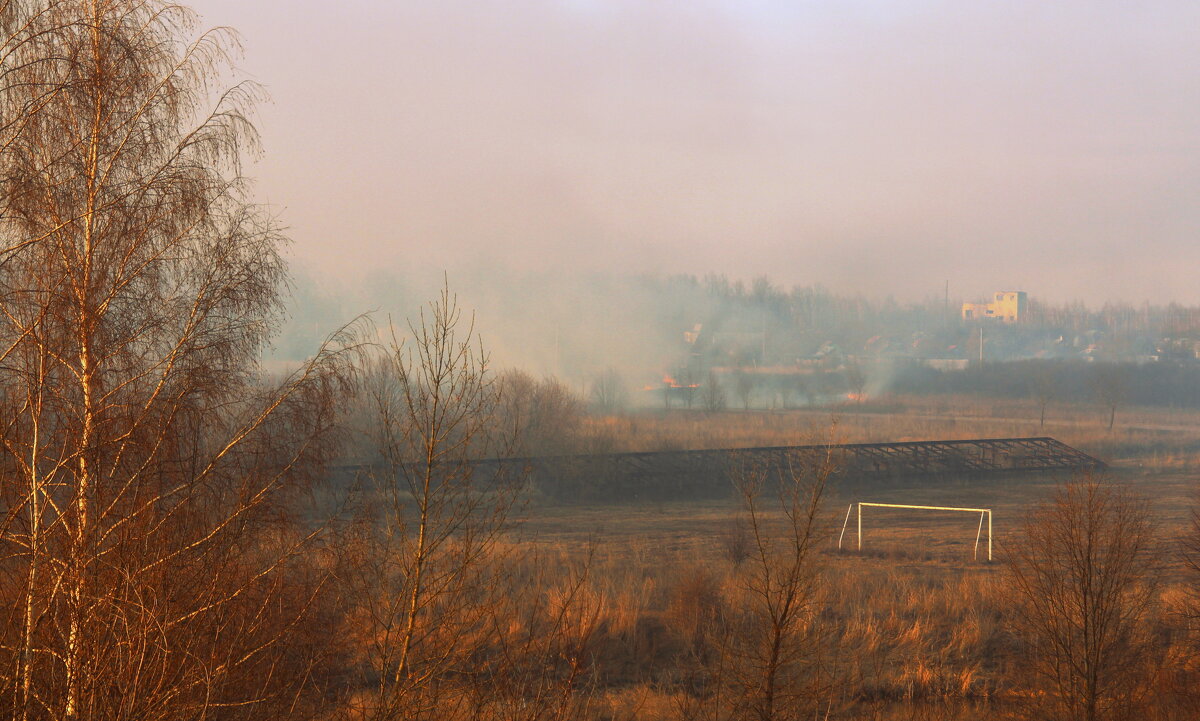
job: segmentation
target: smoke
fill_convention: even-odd
[[[196,0],[207,22],[238,26],[247,38],[246,66],[275,96],[261,117],[267,156],[251,173],[292,230],[297,259],[346,285],[380,266],[404,282],[448,268],[464,291],[473,266],[562,278],[721,271],[737,277],[769,275],[783,285],[819,283],[843,293],[893,294],[909,300],[939,292],[948,278],[954,293],[969,296],[1016,286],[1051,301],[1111,299],[1200,302],[1191,269],[1200,263],[1199,144],[1200,44],[1193,42],[1200,4],[1181,0],[1154,3],[917,1],[647,3],[630,0],[533,0],[420,3]]]
[[[836,371],[846,358],[881,350],[889,343],[904,343],[922,328],[943,327],[941,303],[906,305],[835,296],[819,288],[797,288],[788,292],[762,277],[748,283],[714,275],[703,277],[589,273],[557,274],[478,265],[443,275],[435,273],[402,275],[378,269],[351,284],[308,273],[296,276],[289,321],[280,334],[271,361],[290,362],[310,355],[325,336],[365,312],[372,316],[380,343],[389,344],[393,332],[401,341],[411,335],[409,323],[419,323],[421,310],[447,285],[463,314],[461,333],[470,325],[483,343],[494,369],[514,367],[539,375],[555,375],[585,395],[599,375],[615,369],[635,402],[661,404],[661,381],[666,374],[685,384],[701,383],[710,369],[758,368],[779,383],[797,372]],[[883,392],[893,371],[886,363],[864,363],[869,395]],[[872,349],[870,339],[881,340],[880,332],[890,335],[885,343]]]
[[[608,369],[617,370],[629,390],[660,381],[663,371],[679,363],[687,354],[682,331],[707,316],[711,301],[697,288],[677,288],[665,293],[662,279],[599,273],[588,275],[555,275],[539,272],[477,267],[442,276],[432,273],[407,277],[376,271],[351,284],[302,272],[294,280],[289,319],[279,335],[271,360],[292,361],[311,354],[323,337],[363,313],[369,313],[381,343],[389,343],[393,330],[401,341],[411,336],[409,323],[419,323],[421,310],[439,293],[443,279],[463,312],[462,333],[472,324],[495,368],[516,367],[536,374],[560,377],[584,394],[593,380]]]
[[[648,3],[631,0],[452,0],[438,3],[196,0],[208,23],[234,25],[247,37],[246,67],[275,97],[260,116],[267,156],[248,171],[291,231],[297,278],[291,321],[277,340],[276,359],[303,358],[335,327],[368,310],[381,328],[415,316],[447,277],[498,366],[560,376],[578,389],[606,368],[616,368],[631,389],[653,384],[689,360],[682,333],[703,322],[706,334],[723,333],[726,355],[704,359],[720,367],[752,363],[754,344],[771,340],[771,363],[807,357],[828,341],[856,354],[875,329],[853,328],[855,312],[830,313],[812,334],[796,333],[786,348],[771,329],[797,326],[761,304],[715,303],[703,288],[660,282],[679,273],[769,277],[784,287],[822,285],[841,295],[894,296],[906,303],[941,295],[948,279],[953,300],[1017,287],[1046,302],[1128,300],[1200,302],[1192,270],[1200,262],[1199,207],[1200,46],[1193,41],[1200,5],[1182,0],[1147,4],[1017,1],[1005,3],[851,1],[833,3],[713,0],[690,3]],[[868,395],[886,390],[895,371],[874,362],[868,369]],[[901,317],[898,336],[931,328]]]

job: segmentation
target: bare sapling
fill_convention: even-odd
[[[715,698],[723,695],[733,717],[766,721],[807,718],[826,712],[832,686],[829,661],[829,639],[819,621],[823,576],[817,546],[828,536],[829,527],[822,508],[832,479],[840,465],[836,449],[830,442],[818,451],[791,460],[785,467],[770,468],[743,462],[732,468],[736,491],[743,505],[745,523],[750,539],[748,557],[734,569],[738,595],[729,602],[716,676],[725,688],[707,690]]]
[[[1052,499],[1039,507],[1025,523],[1019,540],[1006,550],[1010,584],[1016,604],[1012,628],[1025,646],[1023,670],[1034,686],[1028,715],[1038,719],[1129,719],[1148,701],[1160,660],[1147,626],[1156,603],[1156,558],[1155,529],[1145,501],[1107,479],[1091,475],[1063,485]]]
[[[504,534],[519,487],[518,479],[476,477],[474,458],[507,455],[513,435],[495,427],[500,394],[470,320],[464,320],[454,296],[446,289],[408,326],[409,338],[397,339],[380,355],[364,381],[364,391],[374,411],[368,431],[377,448],[379,461],[368,475],[362,497],[356,556],[347,576],[366,651],[354,713],[365,719],[453,719],[471,704],[469,678],[491,642],[488,629],[493,609],[502,603]]]

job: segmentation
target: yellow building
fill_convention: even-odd
[[[962,319],[967,322],[991,319],[1009,323],[1016,323],[1023,319],[1027,311],[1027,294],[1023,291],[1003,291],[994,293],[994,301],[990,303],[963,303],[962,308]]]

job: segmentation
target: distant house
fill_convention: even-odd
[[[922,365],[929,368],[942,371],[960,371],[967,370],[970,365],[970,360],[964,359],[930,358],[922,361]]]
[[[1007,323],[1016,323],[1023,319],[1027,313],[1028,305],[1027,294],[1023,291],[1003,291],[994,293],[994,301],[990,303],[963,303],[962,308],[962,320],[969,322],[988,320],[995,320]]]

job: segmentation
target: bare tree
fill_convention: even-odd
[[[724,558],[730,561],[734,566],[738,566],[750,557],[752,549],[752,541],[746,519],[741,514],[729,518],[718,537],[718,544]]]
[[[1032,717],[1047,719],[1126,719],[1146,698],[1155,671],[1154,654],[1145,623],[1156,598],[1153,550],[1154,530],[1145,502],[1110,482],[1092,477],[1065,484],[1053,499],[1039,507],[1025,524],[1021,538],[1008,552],[1009,580],[1018,602],[1014,629],[1027,646],[1025,671],[1035,677],[1039,694],[1033,695]]]
[[[755,380],[753,376],[741,369],[737,369],[734,379],[735,392],[740,400],[744,410],[749,410],[751,401],[755,390]]]
[[[1126,401],[1128,390],[1128,372],[1125,367],[1115,364],[1102,364],[1095,368],[1091,377],[1092,390],[1096,398],[1108,412],[1108,431],[1112,430],[1115,423],[1115,415],[1117,411]]]
[[[22,138],[25,129],[68,83],[69,73],[66,67],[68,58],[56,50],[69,34],[77,31],[78,18],[64,11],[64,3],[53,0],[0,0],[0,90],[4,95],[0,118],[0,153],[8,151]]]
[[[1049,365],[1039,364],[1033,372],[1033,395],[1038,405],[1040,414],[1039,419],[1039,427],[1044,428],[1047,406],[1057,398],[1058,391],[1053,370]]]
[[[822,507],[831,480],[840,464],[834,445],[829,444],[784,468],[768,468],[747,463],[733,469],[750,537],[750,556],[738,567],[741,595],[735,602],[725,630],[719,675],[731,687],[724,692],[736,717],[767,721],[820,717],[830,686],[826,639],[818,617],[822,578],[816,547],[823,535]]]
[[[727,402],[725,391],[714,372],[710,370],[700,390],[701,394],[700,400],[704,409],[709,412],[717,412],[725,409]]]
[[[508,435],[508,446],[521,455],[546,455],[567,454],[575,452],[580,435],[583,416],[583,402],[568,386],[551,376],[538,381],[523,371],[510,369],[499,374],[496,380],[498,401],[494,419],[497,429]]]
[[[257,717],[281,707],[295,708],[313,670],[293,639],[322,596],[322,575],[299,561],[317,537],[294,522],[298,490],[331,451],[332,405],[346,357],[327,350],[273,386],[257,382],[255,361],[279,314],[279,291],[285,279],[278,229],[264,212],[248,202],[239,162],[256,140],[246,114],[259,93],[252,85],[236,85],[212,98],[209,91],[224,78],[238,40],[227,30],[192,36],[196,17],[186,9],[150,0],[56,0],[2,5],[4,65],[0,75],[0,199],[0,403],[4,403],[0,490],[6,514],[0,530],[0,596],[5,620],[0,655],[0,692],[13,716],[20,719]]]
[[[629,402],[627,389],[621,376],[615,369],[609,368],[592,379],[590,392],[593,407],[602,414],[611,415],[624,411],[627,407]]]
[[[470,322],[463,321],[454,296],[446,288],[409,327],[411,337],[406,344],[395,341],[370,374],[367,391],[376,411],[370,431],[383,462],[371,473],[363,501],[355,561],[349,565],[347,583],[361,619],[366,656],[361,679],[368,691],[356,703],[358,717],[366,719],[451,718],[470,697],[461,677],[484,652],[493,610],[501,604],[504,587],[496,575],[501,565],[500,543],[519,485],[502,478],[476,478],[474,458],[509,454],[505,441],[513,437],[493,425],[500,396]]]

